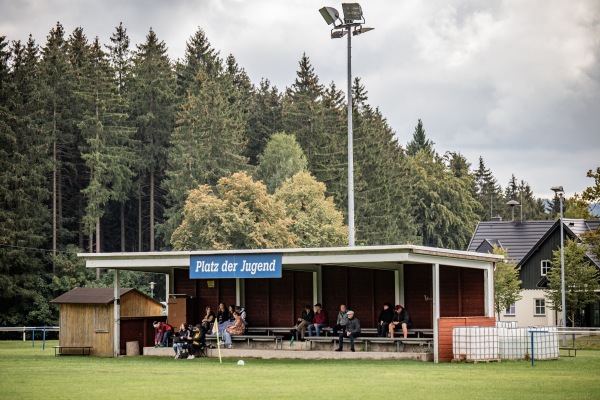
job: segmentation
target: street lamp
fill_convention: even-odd
[[[156,283],[152,281],[152,282],[149,283],[151,292],[151,297],[154,298],[154,290]]]
[[[563,221],[563,201],[564,191],[562,186],[555,186],[551,188],[559,198],[560,204],[560,241],[561,263],[561,294],[562,326],[563,329],[566,328],[565,289],[565,282],[564,259],[564,244]],[[566,346],[566,335],[563,335],[563,346]]]
[[[351,55],[351,38],[374,29],[361,26],[365,22],[360,5],[357,3],[342,3],[344,17],[343,21],[340,17],[339,13],[335,8],[329,7],[323,7],[319,11],[328,25],[333,25],[331,32],[331,39],[337,39],[347,35],[347,105],[348,109],[347,113],[348,125],[348,226],[349,230],[348,235],[349,246],[354,246],[354,193],[353,170],[353,142],[352,119],[352,94]]]
[[[511,210],[512,220],[514,223],[514,208],[516,205],[520,205],[521,204],[517,201],[515,200],[511,200],[507,202],[506,205],[510,206]]]

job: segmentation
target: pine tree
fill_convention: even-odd
[[[222,61],[219,56],[219,52],[213,49],[203,29],[199,27],[193,36],[187,41],[184,60],[176,63],[175,68],[177,79],[177,95],[183,97],[194,83],[197,79],[197,75],[199,71],[203,70],[207,79],[214,79],[221,76],[224,69]]]
[[[160,233],[168,244],[172,233],[182,221],[182,210],[189,191],[201,185],[215,186],[220,178],[229,176],[233,173],[244,169],[248,162],[244,155],[244,140],[245,127],[244,118],[239,107],[229,102],[229,93],[223,90],[222,81],[208,78],[203,71],[199,71],[194,85],[188,92],[187,100],[179,114],[179,119],[171,140],[167,178],[163,183],[167,196],[166,222],[160,227]]]
[[[415,130],[413,140],[409,145],[418,152],[413,156],[409,157],[410,167],[408,176],[411,183],[409,191],[413,217],[417,226],[418,235],[422,238],[422,245],[429,246],[456,249],[465,249],[469,242],[478,220],[477,212],[480,208],[479,202],[475,199],[471,182],[456,176],[436,153],[432,146],[432,142],[425,138],[421,122]]]
[[[322,115],[322,109],[320,101],[323,92],[323,88],[312,66],[308,57],[304,54],[299,63],[300,68],[297,72],[297,77],[291,87],[287,89],[284,99],[283,108],[284,131],[294,135],[306,154],[309,166],[309,170],[313,171],[319,168],[315,154],[319,144],[323,142],[322,136],[324,131]]]
[[[82,102],[90,107],[84,111],[79,126],[86,141],[82,148],[84,161],[89,171],[89,184],[81,191],[86,197],[86,206],[83,223],[91,238],[95,232],[97,244],[96,251],[101,250],[100,219],[105,215],[110,199],[121,203],[126,199],[132,185],[133,173],[132,169],[135,158],[134,147],[132,140],[133,129],[125,125],[127,118],[125,107],[119,94],[118,82],[97,37],[90,49],[87,73],[85,77],[85,85],[79,93],[83,100]]]
[[[258,89],[254,91],[250,103],[250,109],[248,118],[246,131],[247,139],[246,155],[251,165],[258,165],[258,156],[262,154],[267,143],[273,134],[282,131],[283,127],[282,114],[282,101],[281,96],[276,87],[270,85],[269,79],[263,79],[260,83]]]
[[[142,246],[142,201],[147,195],[148,203],[149,251],[155,251],[155,228],[156,208],[163,208],[163,198],[156,190],[157,183],[162,181],[167,162],[167,153],[169,145],[169,139],[174,126],[175,81],[170,64],[165,43],[159,39],[151,28],[144,44],[138,46],[135,54],[129,93],[131,110],[130,115],[136,128],[136,139],[140,144],[140,152],[143,156],[143,163],[138,164],[136,174],[138,178],[137,182],[139,211],[138,246]]]
[[[433,156],[434,152],[433,147],[436,144],[430,140],[426,138],[425,130],[423,128],[423,124],[420,118],[414,132],[412,140],[407,144],[407,154],[412,156],[416,155],[418,151],[422,150],[429,155]]]
[[[326,184],[327,190],[327,196],[333,197],[337,209],[345,213],[347,212],[347,194],[348,182],[347,177],[348,169],[347,122],[347,111],[344,93],[332,82],[323,93],[321,104],[322,104],[323,135],[319,137],[320,141],[314,145],[315,161],[312,168],[312,172],[317,180]]]
[[[488,221],[493,217],[500,214],[505,208],[504,202],[505,203],[501,188],[496,179],[488,168],[486,168],[483,158],[480,155],[478,169],[474,172],[475,180],[476,197],[481,205],[480,211],[478,213],[481,221]]]
[[[128,92],[128,82],[130,82],[131,76],[132,63],[130,45],[130,40],[126,30],[121,22],[111,37],[110,40],[112,44],[107,46],[109,53],[109,61],[115,73],[115,82],[117,89],[117,100],[124,111],[128,111],[130,108]],[[124,192],[119,196],[120,208],[119,213],[120,235],[120,248],[121,252],[125,252],[126,248],[126,228],[127,224],[125,216],[126,214],[127,202],[134,194],[131,187],[128,192]],[[121,125],[132,126],[131,121],[122,121]],[[139,163],[139,153],[135,159],[135,163]]]
[[[409,210],[408,198],[404,195],[408,186],[405,176],[404,156],[395,138],[395,134],[378,109],[372,109],[368,102],[367,92],[360,82],[360,78],[355,78],[353,90],[355,98],[353,102],[354,109],[353,116],[354,134],[356,233],[357,240],[369,245],[400,244],[414,242],[415,232]]]
[[[41,107],[45,114],[43,132],[51,138],[50,153],[53,165],[52,180],[52,215],[53,257],[59,248],[64,248],[71,238],[71,233],[65,224],[73,221],[64,216],[63,210],[76,210],[69,213],[77,219],[80,208],[79,184],[73,177],[74,165],[73,160],[77,154],[73,149],[77,144],[77,140],[74,134],[74,115],[77,109],[73,96],[75,78],[68,54],[68,45],[64,38],[64,30],[61,24],[57,23],[48,36],[46,44],[42,51],[42,58],[40,64],[40,85],[41,97],[44,101]],[[83,237],[80,235],[80,244],[83,245]]]
[[[50,194],[46,185],[46,178],[52,168],[46,156],[49,137],[42,134],[38,120],[41,107],[41,96],[36,84],[39,78],[38,65],[38,49],[31,37],[26,46],[16,41],[10,50],[3,35],[0,39],[0,288],[0,325],[6,326],[46,324],[55,320],[45,298],[49,295],[45,265],[47,261],[44,251],[34,250],[48,246],[50,214],[46,203]]]

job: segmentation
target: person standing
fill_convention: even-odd
[[[338,333],[341,329],[342,335],[345,331],[347,322],[348,322],[347,312],[347,308],[345,304],[341,304],[340,306],[340,310],[338,313],[336,324],[333,328],[332,332],[334,336],[338,336]]]
[[[292,334],[297,338],[300,338],[300,340],[304,340],[306,327],[311,324],[314,316],[314,313],[310,304],[306,304],[304,309],[302,312],[301,317],[297,318],[297,323],[292,330]]]
[[[389,329],[389,324],[393,321],[394,313],[392,307],[390,303],[386,303],[383,305],[383,309],[379,314],[377,326],[377,337],[387,337]]]
[[[316,303],[314,307],[315,312],[313,317],[312,322],[308,327],[308,332],[309,336],[313,336],[313,332],[318,336],[320,336],[320,330],[323,328],[328,326],[328,316],[326,311],[322,309],[321,303]]]
[[[404,309],[402,305],[396,305],[395,314],[391,324],[389,326],[390,337],[394,338],[395,329],[400,328],[402,329],[404,339],[407,338],[408,329],[412,329],[412,321],[410,315],[406,309]]]
[[[349,338],[350,344],[350,350],[355,353],[354,340],[355,338],[360,337],[361,331],[359,318],[354,318],[354,311],[348,310],[346,314],[347,316],[347,323],[345,326],[345,330],[339,334],[339,347],[336,351],[343,351],[343,341],[344,337]]]

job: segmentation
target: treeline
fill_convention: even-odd
[[[223,59],[200,28],[188,41],[183,59],[169,60],[166,44],[150,29],[144,43],[132,46],[124,26],[117,26],[107,45],[88,37],[80,27],[67,36],[60,22],[50,32],[42,48],[30,37],[26,43],[0,38],[0,325],[48,323],[56,316],[46,300],[73,287],[88,284],[94,280],[73,255],[80,249],[91,252],[170,250],[172,234],[182,222],[182,213],[189,191],[205,184],[215,188],[220,178],[242,171],[258,180],[264,149],[276,133],[292,134],[303,151],[308,172],[326,186],[326,193],[345,216],[347,207],[347,128],[345,94],[333,84],[322,85],[306,54],[300,58],[296,79],[282,92],[265,78],[254,84],[232,54]],[[528,184],[513,177],[504,191],[481,159],[475,170],[458,151],[438,155],[419,120],[409,143],[404,147],[378,108],[370,106],[366,89],[357,77],[353,83],[356,242],[361,245],[412,244],[465,249],[477,222],[497,215],[510,219],[510,209],[504,205],[509,198],[520,201],[525,219],[547,218],[542,201],[534,198]],[[144,284],[132,277],[124,276],[125,284]],[[264,181],[278,173],[262,170]]]

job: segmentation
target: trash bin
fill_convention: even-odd
[[[129,341],[131,342],[126,342],[126,356],[136,356],[140,355],[139,341]]]

